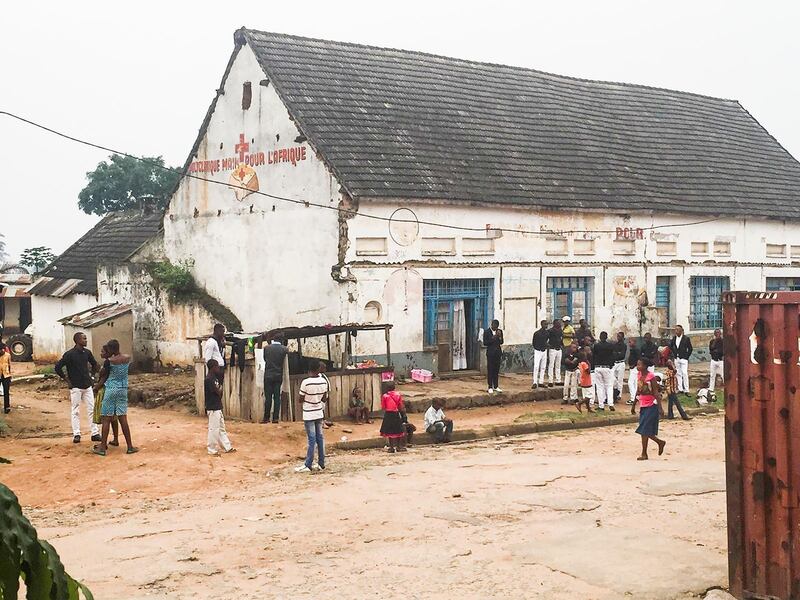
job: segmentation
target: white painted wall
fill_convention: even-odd
[[[361,202],[361,213],[388,217],[400,206],[411,207],[419,220],[475,228],[495,227],[533,231],[590,231],[603,233],[566,235],[568,253],[562,256],[548,255],[544,236],[507,233],[495,240],[493,253],[479,256],[465,255],[465,237],[487,237],[483,232],[465,232],[420,224],[418,237],[406,247],[393,240],[388,223],[358,215],[349,222],[350,244],[346,259],[358,281],[354,301],[349,303],[346,320],[362,320],[367,302],[379,302],[386,321],[396,324],[392,336],[394,352],[423,351],[422,326],[423,320],[422,279],[494,278],[494,314],[503,324],[507,344],[528,344],[539,319],[547,317],[548,301],[546,290],[547,277],[592,277],[594,284],[594,308],[589,320],[595,330],[623,331],[639,335],[637,298],[654,306],[657,276],[675,276],[675,322],[686,324],[689,331],[689,279],[694,275],[730,276],[731,289],[765,290],[765,277],[800,277],[800,257],[790,258],[790,245],[800,246],[800,229],[794,224],[770,221],[724,219],[710,223],[682,226],[686,222],[702,220],[695,216],[668,215],[664,216],[560,213],[505,207],[489,208],[438,204]],[[660,226],[635,242],[635,255],[622,257],[613,253],[616,227],[645,227]],[[425,256],[425,237],[454,238],[454,255]],[[386,255],[357,255],[358,238],[386,238]],[[675,240],[678,254],[670,257],[657,255],[657,240]],[[593,255],[575,254],[575,239],[595,238]],[[621,277],[629,277],[643,295],[626,296],[618,290]],[[766,257],[766,242],[788,245],[786,258]],[[731,256],[713,256],[713,241],[730,241]],[[692,256],[691,242],[709,242],[709,256]],[[381,352],[378,343],[361,351]],[[368,247],[382,247],[379,242]]]
[[[279,326],[338,323],[341,315],[339,285],[331,277],[331,268],[337,261],[338,226],[337,211],[306,207],[253,194],[240,201],[228,186],[186,178],[172,199],[165,219],[164,244],[166,256],[173,262],[190,261],[195,279],[239,317],[245,330],[264,330]],[[267,152],[282,148],[305,148],[306,160],[254,166],[262,192],[336,207],[340,198],[338,185],[308,144],[295,142],[299,134],[272,85],[264,86],[258,83],[266,77],[249,47],[245,46],[240,51],[231,70],[198,153],[197,160],[212,160],[234,155],[240,133],[244,133],[252,151]],[[247,80],[252,85],[252,106],[242,110],[242,89]],[[231,171],[196,174],[227,184]]]
[[[58,360],[66,349],[64,338],[64,327],[58,320],[64,317],[90,308],[98,304],[97,300],[94,296],[85,294],[71,294],[63,298],[33,295],[31,308],[33,319],[33,352],[35,361],[48,362]]]

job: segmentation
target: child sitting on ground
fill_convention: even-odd
[[[424,423],[426,432],[434,437],[435,443],[448,443],[451,441],[453,428],[453,420],[446,418],[444,411],[443,413],[444,402],[439,399],[434,399],[431,406],[426,412],[424,418]]]
[[[384,412],[383,420],[380,430],[381,435],[387,439],[389,445],[388,452],[393,453],[406,451],[405,443],[406,431],[401,415],[405,413],[405,407],[401,396],[395,389],[395,383],[392,381],[382,382],[382,392],[381,405]]]
[[[349,406],[348,415],[353,418],[356,424],[372,423],[369,410],[365,405],[363,398],[362,390],[358,387],[355,387],[352,392]]]

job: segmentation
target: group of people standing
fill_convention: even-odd
[[[80,409],[83,404],[86,408],[87,416],[90,420],[91,442],[100,442],[92,447],[92,453],[105,457],[109,446],[119,446],[118,431],[120,427],[127,444],[127,454],[138,452],[138,448],[133,445],[127,417],[129,356],[122,353],[117,339],[110,340],[102,347],[101,354],[104,363],[100,367],[88,346],[87,336],[82,331],[73,335],[74,347],[64,353],[60,360],[55,364],[55,373],[68,384],[71,406],[71,421],[73,437],[73,443],[81,443]],[[107,438],[113,429],[113,437],[110,443]]]

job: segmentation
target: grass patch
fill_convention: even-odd
[[[538,412],[525,413],[517,417],[514,421],[516,423],[522,423],[540,421],[569,421],[571,422],[580,421],[610,419],[611,417],[629,415],[629,409],[625,410],[619,409],[615,412],[608,411],[589,413],[586,412],[585,407],[583,412],[579,412],[572,406],[566,407],[562,410],[554,410]]]
[[[37,367],[34,373],[36,374],[51,375],[55,374],[54,365],[49,365],[45,366]]]

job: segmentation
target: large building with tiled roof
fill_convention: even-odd
[[[191,260],[196,281],[239,316],[246,330],[264,330],[279,326],[376,321],[393,323],[392,350],[400,371],[415,365],[439,372],[480,368],[479,330],[497,317],[505,332],[507,367],[528,367],[531,335],[540,319],[585,318],[596,331],[664,334],[678,322],[700,337],[721,324],[720,293],[728,289],[783,289],[800,287],[800,164],[736,101],[636,85],[582,80],[523,68],[474,62],[419,53],[241,29],[234,34],[234,49],[164,217],[163,249],[172,262]],[[358,339],[351,355],[378,354],[380,344]]]

